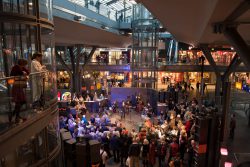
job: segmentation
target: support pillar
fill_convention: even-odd
[[[227,136],[228,126],[227,127],[228,123],[227,119],[228,121],[229,108],[230,104],[231,88],[231,82],[224,82],[223,87],[223,98],[224,96],[222,103],[223,104],[222,109],[222,114],[221,127],[221,131],[220,138],[221,142],[225,141],[225,140]]]
[[[221,99],[220,95],[221,89],[222,79],[221,75],[218,71],[217,66],[213,58],[210,50],[206,44],[203,44],[200,46],[203,53],[207,59],[209,63],[213,68],[216,75],[216,79],[215,96],[215,101],[217,105],[220,105],[221,104],[220,99]]]
[[[217,76],[216,74],[216,78],[215,93],[215,101],[217,105],[220,105],[221,103],[221,91],[222,85],[223,81],[222,83],[222,77],[221,76]]]

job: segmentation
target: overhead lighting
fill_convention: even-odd
[[[28,3],[29,6],[33,6],[33,3],[31,2]]]
[[[225,148],[221,148],[220,151],[221,155],[223,155],[227,156],[228,154],[228,150]]]
[[[224,167],[232,167],[232,163],[230,162],[225,162]]]
[[[231,46],[231,50],[234,50],[233,46],[232,48]]]
[[[74,16],[74,20],[77,21],[85,21],[86,19],[86,17],[84,16]]]
[[[108,30],[110,28],[104,25],[102,25],[101,28],[103,29],[107,29]]]

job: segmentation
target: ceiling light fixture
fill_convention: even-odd
[[[84,16],[74,16],[74,20],[77,21],[85,21],[86,19],[86,17]]]

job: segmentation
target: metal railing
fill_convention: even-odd
[[[234,153],[233,166],[236,167],[240,165],[246,164],[245,165],[245,166],[249,166],[250,164],[250,153]]]

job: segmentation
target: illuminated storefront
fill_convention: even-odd
[[[116,49],[109,49],[101,48],[96,51],[91,60],[92,63],[108,64],[113,65],[117,65],[126,64],[130,63],[130,54],[131,54],[129,49],[118,48]]]
[[[250,74],[248,73],[235,73],[234,77],[235,83],[236,90],[237,89],[241,89],[247,92],[250,92]]]
[[[196,50],[180,50],[179,53],[179,59],[178,57],[179,62],[177,63],[183,63],[194,64],[199,64],[199,56],[200,58],[203,54],[202,51]],[[211,53],[213,58],[217,65],[229,65],[231,61],[235,55],[236,54],[233,50],[221,51],[215,51],[213,49]],[[205,65],[209,65],[208,61],[206,60],[204,61]]]
[[[60,89],[69,89],[70,87],[70,77],[67,71],[58,71],[57,74],[57,88]]]

